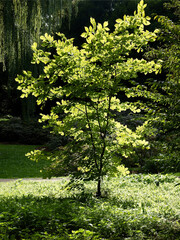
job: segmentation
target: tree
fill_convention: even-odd
[[[47,34],[41,37],[41,48],[37,50],[37,43],[33,44],[32,48],[34,52],[32,63],[43,65],[43,71],[38,77],[34,77],[30,71],[24,71],[22,75],[18,75],[16,80],[19,84],[18,89],[23,92],[22,97],[26,97],[31,94],[36,97],[38,105],[45,106],[48,101],[52,103],[49,114],[41,114],[41,122],[46,123],[51,129],[53,133],[68,136],[68,144],[54,152],[50,153],[48,157],[52,160],[58,175],[62,166],[66,166],[71,168],[71,173],[75,178],[82,177],[87,180],[92,179],[97,180],[97,196],[101,196],[101,182],[103,176],[115,172],[120,162],[119,155],[127,157],[132,153],[135,147],[148,147],[148,143],[143,138],[143,134],[147,121],[142,125],[137,127],[134,131],[116,120],[115,115],[124,111],[129,111],[133,113],[138,113],[141,111],[140,106],[132,102],[121,102],[117,96],[118,92],[127,90],[126,82],[130,81],[133,87],[129,86],[126,93],[129,97],[134,93],[138,94],[138,86],[133,88],[136,83],[134,79],[141,73],[146,74],[152,72],[158,73],[160,69],[160,63],[136,58],[128,57],[132,51],[140,52],[150,42],[156,40],[156,31],[150,32],[144,29],[145,26],[150,24],[150,18],[145,16],[144,10],[146,6],[142,0],[138,5],[138,9],[133,16],[124,16],[123,20],[117,18],[114,31],[110,33],[107,20],[102,24],[96,24],[95,19],[90,18],[91,26],[85,28],[85,32],[81,35],[86,41],[80,49],[73,45],[73,39],[67,39],[63,34],[57,33],[60,39],[56,40],[51,36]],[[37,150],[29,154],[31,159],[37,159],[43,155],[42,151]]]
[[[73,1],[71,0],[53,0],[55,1],[47,0],[12,0],[8,1],[0,0],[0,100],[0,114],[4,115],[9,114],[17,116],[21,115],[24,120],[30,120],[35,114],[35,103],[33,98],[25,99],[20,101],[17,91],[17,83],[15,83],[14,79],[17,73],[21,73],[23,69],[28,69],[32,70],[34,74],[39,71],[37,68],[33,68],[30,63],[32,53],[31,46],[34,41],[38,43],[40,35],[46,32],[50,33],[55,32],[63,27],[64,29],[68,29],[73,15],[75,19],[78,8],[78,0]]]
[[[180,88],[179,86],[180,82],[180,28],[179,22],[180,18],[180,0],[172,0],[165,4],[165,7],[171,10],[173,9],[174,15],[171,13],[172,18],[173,16],[174,22],[169,17],[165,16],[156,16],[155,18],[160,24],[161,29],[158,35],[157,44],[150,51],[146,53],[146,59],[150,60],[155,59],[162,59],[162,74],[157,77],[156,81],[153,80],[148,82],[148,86],[151,92],[155,94],[160,93],[161,96],[155,102],[153,99],[151,107],[152,125],[156,127],[158,131],[158,134],[154,142],[152,142],[154,152],[152,157],[155,163],[156,158],[163,166],[159,166],[159,170],[164,171],[179,171],[180,167],[179,162],[179,147],[180,139],[179,134],[180,124],[179,126],[180,106],[179,102]]]

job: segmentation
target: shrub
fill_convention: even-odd
[[[158,156],[150,158],[146,160],[144,165],[143,168],[144,172],[149,173],[160,173],[180,172],[180,167],[179,156],[180,158],[179,152],[173,151],[175,152],[164,154],[159,154]]]

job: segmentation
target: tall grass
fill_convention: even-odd
[[[32,239],[36,240],[47,239],[59,239],[64,240],[73,239],[84,240],[88,239],[135,240],[147,239],[166,240],[178,240],[180,235],[180,228],[179,217],[180,204],[179,185],[180,181],[178,177],[167,175],[143,175],[142,174],[116,178],[109,180],[104,178],[103,193],[104,198],[95,198],[96,186],[94,182],[85,183],[80,181],[76,182],[72,185],[67,186],[68,180],[64,179],[60,181],[45,181],[41,182],[33,181],[26,182],[21,180],[8,183],[0,183],[0,239],[23,239],[27,240]]]

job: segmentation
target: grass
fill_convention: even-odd
[[[5,240],[90,240],[151,240],[180,240],[180,197],[179,190],[180,184],[179,173],[175,174],[163,175],[159,174],[151,175],[136,174],[110,179],[104,179],[103,188],[103,198],[95,198],[96,184],[94,181],[89,182],[78,181],[68,187],[68,179],[64,178],[58,181],[27,181],[19,180],[11,182],[0,183],[0,239]],[[16,145],[6,145],[0,144],[0,178],[18,178],[41,177],[41,170],[48,162],[42,162],[36,163],[29,160],[24,155],[38,146]]]
[[[46,239],[49,240],[66,240],[70,239],[87,240],[98,240],[102,239],[121,240],[141,240],[145,239],[166,240],[179,240],[180,232],[179,216],[180,204],[179,185],[180,179],[172,175],[145,175],[139,174],[116,178],[109,180],[105,178],[103,187],[104,191],[104,198],[95,198],[96,186],[94,182],[85,183],[81,182],[77,182],[70,188],[67,187],[68,180],[63,180],[54,182],[50,181],[40,182],[19,180],[14,182],[4,183],[0,183],[0,239],[7,240],[13,239],[36,240]]]
[[[42,173],[39,171],[47,164],[45,161],[41,161],[37,163],[29,160],[25,155],[28,152],[33,150],[38,147],[37,146],[27,145],[12,145],[0,144],[0,178],[28,178],[33,177],[31,178],[38,177],[42,177]]]

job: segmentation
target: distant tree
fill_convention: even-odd
[[[165,7],[174,12],[173,21],[166,16],[156,16],[155,18],[160,24],[160,32],[159,32],[156,46],[147,53],[146,54],[148,60],[157,59],[162,59],[162,73],[155,81],[153,80],[148,82],[149,88],[155,95],[160,93],[160,97],[156,99],[158,101],[152,101],[151,109],[152,121],[152,125],[156,126],[158,134],[156,139],[160,143],[155,142],[151,142],[156,150],[158,145],[159,147],[157,153],[154,157],[155,158],[163,160],[164,167],[160,166],[163,171],[180,171],[179,156],[180,137],[179,133],[180,127],[180,102],[179,98],[180,94],[180,0],[172,0],[164,4]]]
[[[81,35],[86,41],[80,49],[73,45],[73,39],[68,39],[62,34],[58,33],[60,39],[56,40],[51,36],[47,34],[41,37],[41,47],[39,50],[35,42],[32,47],[34,53],[32,63],[43,65],[43,71],[38,77],[34,77],[30,71],[24,71],[22,75],[18,75],[16,80],[19,84],[18,89],[23,92],[22,97],[27,97],[31,94],[36,97],[38,105],[45,106],[48,101],[54,104],[51,108],[49,114],[41,114],[41,122],[47,123],[53,133],[67,136],[69,140],[68,144],[62,148],[46,155],[52,160],[54,172],[57,176],[61,171],[61,167],[71,168],[71,173],[75,178],[82,177],[88,180],[90,179],[97,180],[97,196],[101,196],[101,182],[104,175],[111,174],[117,170],[120,160],[117,154],[121,156],[128,157],[136,147],[148,148],[148,142],[143,139],[143,133],[147,123],[137,127],[134,131],[130,129],[117,120],[115,120],[115,116],[119,113],[126,111],[138,114],[141,110],[141,104],[137,105],[132,102],[121,102],[117,97],[117,93],[121,91],[126,93],[127,97],[136,96],[140,90],[140,86],[137,86],[135,80],[139,73],[145,74],[153,72],[158,73],[161,67],[158,62],[128,57],[132,51],[140,52],[150,42],[156,41],[156,31],[150,32],[144,29],[145,26],[150,24],[150,18],[145,16],[144,10],[146,6],[142,0],[138,5],[138,9],[133,16],[126,16],[122,19],[117,19],[114,27],[114,31],[110,33],[107,20],[102,24],[97,24],[93,18],[90,19],[91,27],[85,27],[85,32]],[[37,160],[44,154],[43,151],[37,150],[29,154],[30,158]],[[131,80],[133,87],[127,88],[124,82]]]

